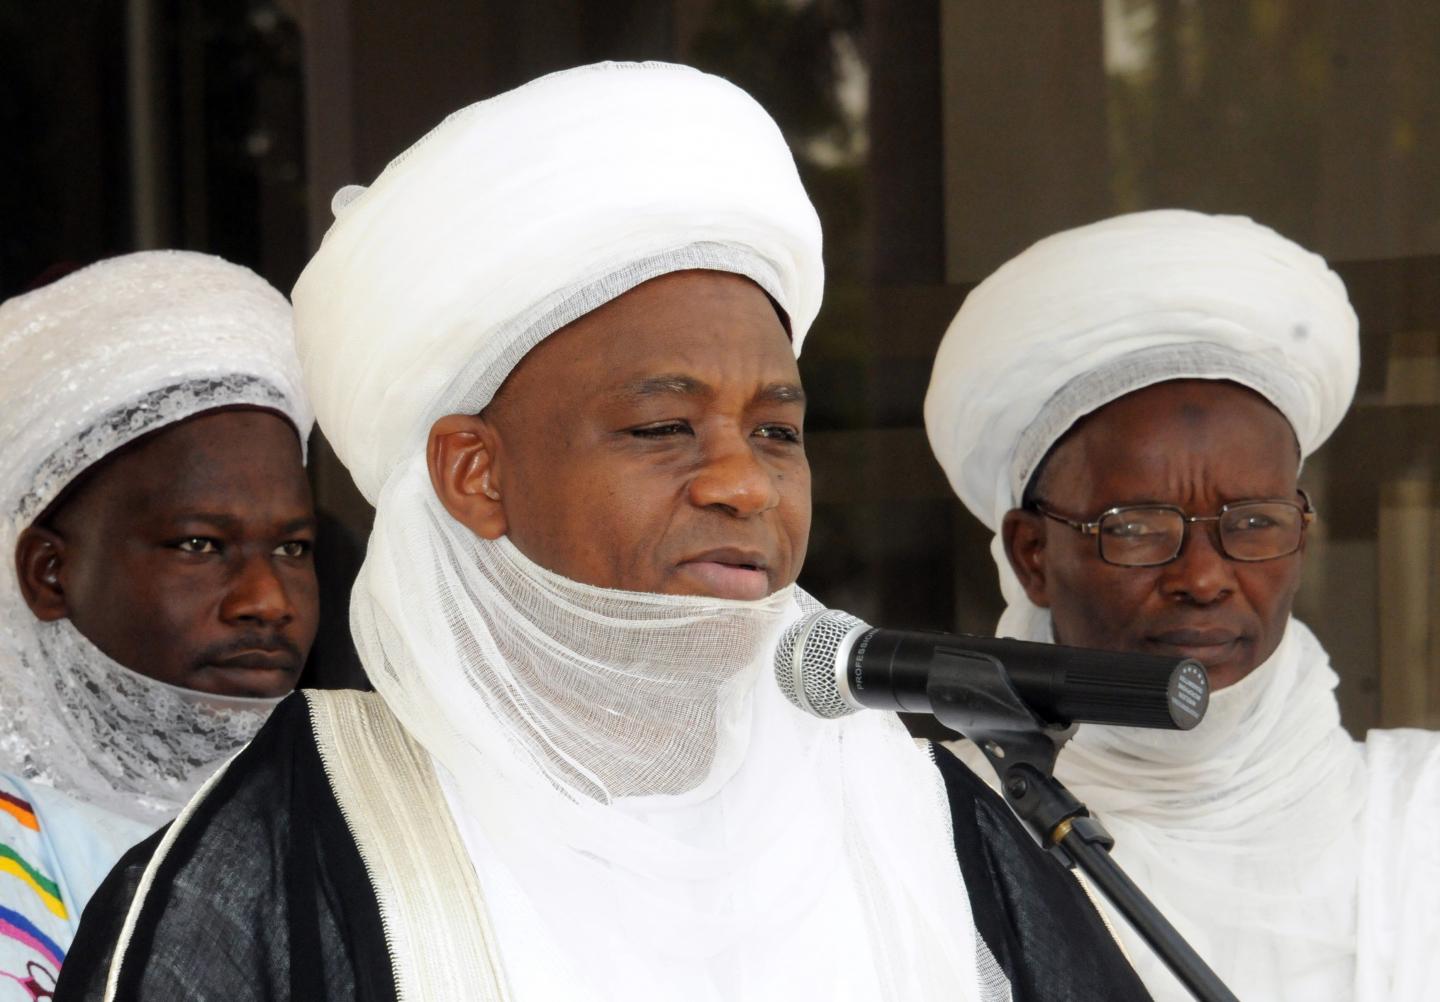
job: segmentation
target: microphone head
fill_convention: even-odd
[[[841,686],[842,661],[855,634],[869,629],[869,625],[851,614],[835,610],[822,610],[808,615],[790,625],[781,636],[777,646],[774,663],[777,684],[787,699],[803,711],[827,719],[839,718],[863,708],[848,698]]]

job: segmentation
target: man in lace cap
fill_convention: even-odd
[[[390,165],[368,189],[347,189],[335,200],[336,220],[293,293],[305,379],[327,435],[378,513],[350,610],[358,650],[377,692],[294,696],[165,838],[137,848],[107,883],[103,913],[83,929],[57,998],[99,998],[108,979],[121,998],[528,1000],[1075,999],[1143,997],[1143,991],[1071,876],[1037,848],[974,777],[946,780],[891,715],[822,722],[785,703],[768,670],[776,637],[812,601],[794,589],[809,531],[810,499],[797,354],[821,301],[820,226],[778,128],[750,97],[724,81],[678,65],[599,65],[558,73],[457,113]]]
[[[190,252],[145,252],[100,262],[0,305],[0,547],[7,564],[0,576],[0,999],[12,998],[15,984],[51,988],[87,899],[120,854],[170,818],[221,762],[250,739],[278,700],[292,688],[316,629],[317,591],[309,553],[314,520],[302,456],[312,417],[300,387],[288,302],[248,269]]]
[[[1300,462],[1324,442],[1350,405],[1358,374],[1358,324],[1342,283],[1322,259],[1248,219],[1158,210],[1119,217],[1049,237],[1006,264],[971,292],[941,344],[925,409],[931,444],[961,499],[996,535],[994,552],[1007,607],[996,632],[1022,639],[1198,659],[1207,666],[1214,691],[1205,720],[1192,732],[1165,732],[1085,725],[1062,753],[1056,775],[1100,817],[1117,840],[1116,857],[1241,999],[1389,1002],[1435,998],[1440,930],[1440,743],[1430,731],[1378,731],[1357,745],[1341,727],[1329,658],[1312,633],[1290,615],[1314,508],[1297,483]],[[1156,999],[1190,997],[1127,927],[1131,955]]]

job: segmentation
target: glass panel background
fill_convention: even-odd
[[[250,265],[286,289],[328,221],[328,197],[338,184],[368,178],[448,111],[550,70],[602,58],[677,58],[732,77],[772,110],[792,144],[825,226],[829,291],[801,365],[813,400],[808,445],[815,472],[816,524],[803,583],[826,601],[883,624],[989,632],[999,610],[986,532],[954,501],[925,441],[919,412],[936,343],[973,283],[1039,236],[1117,212],[1171,205],[1252,215],[1329,257],[1346,280],[1363,323],[1361,389],[1354,412],[1304,474],[1321,512],[1297,608],[1335,656],[1347,725],[1440,724],[1440,435],[1440,6],[1423,0],[1033,0],[537,0],[524,4],[435,0],[394,6],[334,0],[230,0],[201,6],[166,0],[0,3],[0,255],[0,293],[13,295],[47,268],[159,243],[213,251]],[[362,540],[370,514],[320,440],[313,477],[321,504]]]

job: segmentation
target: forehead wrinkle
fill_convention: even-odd
[[[1297,463],[1274,455],[1275,463],[1258,454],[1248,455],[1243,462],[1228,462],[1223,455],[1206,448],[1189,451],[1156,444],[1154,448],[1140,448],[1118,461],[1107,447],[1112,443],[1082,438],[1075,441],[1068,455],[1070,463],[1062,479],[1071,479],[1088,495],[1088,503],[1097,511],[1119,506],[1156,504],[1180,506],[1192,514],[1212,514],[1221,504],[1270,498],[1287,499],[1294,486]]]
[[[238,528],[243,520],[229,513],[212,512],[188,509],[182,506],[172,511],[159,510],[155,513],[168,521],[179,521],[203,523],[227,530]]]

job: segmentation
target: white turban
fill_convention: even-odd
[[[105,260],[0,305],[0,557],[7,566],[0,574],[0,769],[49,783],[79,799],[158,824],[172,814],[216,765],[245,742],[264,717],[253,711],[270,700],[208,701],[198,710],[190,694],[117,665],[64,620],[42,624],[23,602],[13,564],[17,537],[88,467],[150,431],[219,407],[246,405],[275,410],[292,422],[303,445],[314,421],[301,387],[287,301],[278,291],[247,269],[201,253],[153,250]]]
[[[1234,381],[1263,395],[1290,421],[1304,456],[1318,448],[1340,422],[1354,394],[1359,365],[1358,322],[1342,283],[1321,258],[1247,218],[1163,209],[1125,215],[1057,234],[1035,244],[988,277],[968,296],[940,344],[924,409],[930,445],[959,497],[975,516],[996,532],[1006,512],[1019,505],[1025,485],[1048,450],[1079,418],[1120,397],[1156,382],[1192,378]]]
[[[782,135],[761,106],[733,84],[685,67],[653,64],[603,64],[557,73],[455,113],[395,160],[367,189],[344,188],[335,199],[336,220],[293,291],[298,346],[311,399],[327,438],[372,504],[396,464],[420,448],[433,421],[446,413],[478,413],[529,348],[560,327],[652,277],[681,269],[734,271],[758,282],[787,313],[796,354],[820,304],[823,282],[820,227]]]

